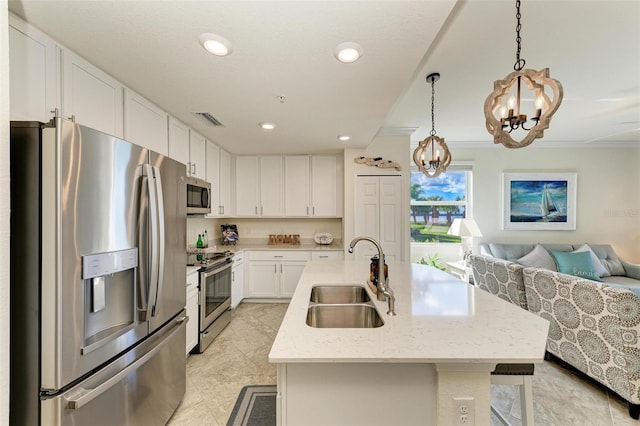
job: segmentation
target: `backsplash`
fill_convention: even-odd
[[[187,246],[196,244],[198,235],[207,230],[210,245],[221,245],[221,230],[220,225],[227,224],[236,224],[238,228],[239,239],[240,243],[248,241],[268,243],[269,235],[298,235],[301,242],[313,242],[313,238],[316,233],[331,233],[335,240],[342,240],[342,219],[252,219],[226,218],[222,219],[194,217],[187,217]]]

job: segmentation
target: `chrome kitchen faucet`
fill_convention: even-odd
[[[377,289],[377,300],[382,301],[388,301],[388,315],[395,316],[395,297],[393,292],[389,287],[388,280],[385,276],[384,267],[384,254],[381,245],[374,239],[370,237],[362,236],[353,239],[350,244],[348,251],[349,253],[353,253],[354,248],[357,243],[364,240],[368,241],[375,245],[378,251],[378,278],[376,287]]]

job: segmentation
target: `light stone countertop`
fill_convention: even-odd
[[[270,352],[268,361],[275,363],[383,362],[406,363],[487,363],[494,362],[517,363],[542,362],[544,354],[549,323],[543,319],[440,270],[429,266],[400,262],[388,262],[390,285],[396,296],[396,316],[387,316],[387,302],[379,302],[367,287],[368,292],[385,324],[378,328],[362,329],[314,328],[305,324],[311,288],[319,284],[360,284],[365,287],[369,272],[369,263],[365,261],[309,261],[306,265]]]

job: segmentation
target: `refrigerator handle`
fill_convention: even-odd
[[[91,401],[107,391],[112,387],[118,383],[132,372],[138,369],[149,360],[155,356],[165,345],[171,341],[175,334],[179,332],[181,328],[185,326],[186,322],[186,317],[179,317],[175,320],[176,324],[163,341],[158,344],[135,361],[119,372],[105,381],[93,388],[87,389],[83,388],[79,395],[68,400],[68,408],[72,410],[76,410],[81,408]]]
[[[158,222],[157,223],[157,236],[158,240],[157,244],[158,250],[158,263],[157,282],[155,298],[153,302],[152,316],[155,316],[158,310],[158,300],[162,298],[164,278],[165,248],[165,220],[164,211],[163,188],[160,171],[159,167],[154,167],[156,191],[156,205]]]
[[[150,253],[151,262],[147,304],[146,321],[150,312],[153,317],[153,312],[157,298],[158,280],[158,265],[159,261],[158,248],[158,220],[157,197],[157,187],[154,167],[149,164],[143,164],[143,173],[147,178],[149,201],[150,228],[151,238],[150,244],[151,248]]]

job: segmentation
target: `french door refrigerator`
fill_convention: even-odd
[[[180,403],[185,391],[185,266],[186,200],[185,165],[134,144],[60,118],[55,118],[49,123],[11,122],[11,320],[10,423],[16,425],[164,425]]]

